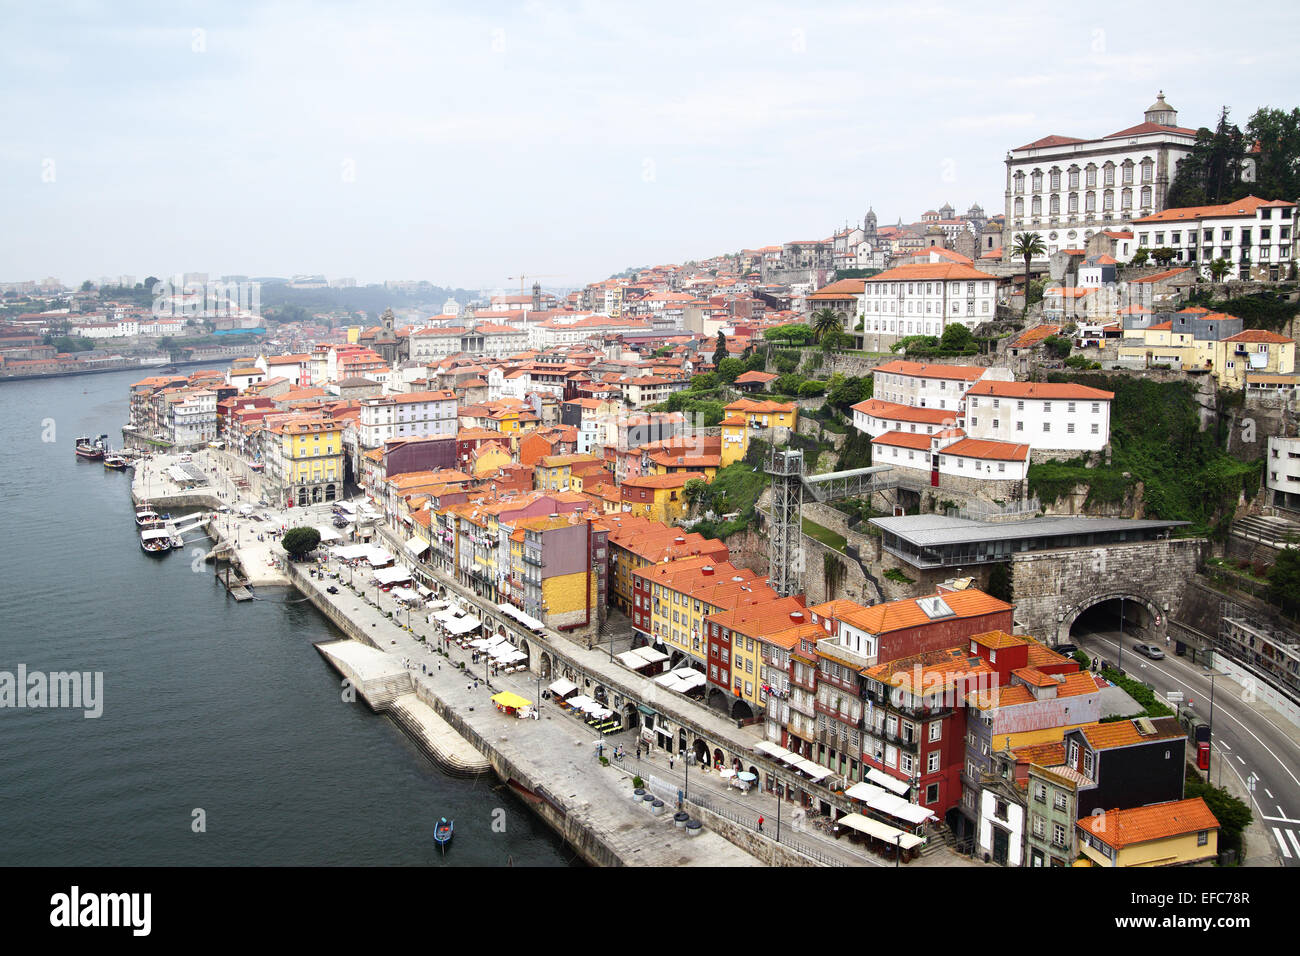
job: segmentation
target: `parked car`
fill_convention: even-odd
[[[1132,646],[1134,650],[1153,660],[1163,659],[1165,656],[1164,650],[1155,645],[1140,643],[1136,643]]]
[[[1078,651],[1077,645],[1070,643],[1065,643],[1054,646],[1053,650],[1060,655],[1067,656],[1071,655]]]
[[[341,529],[347,527],[349,522],[345,519],[341,517],[336,517],[332,522],[335,527]]]
[[[331,585],[326,588],[328,593],[333,594],[338,594],[339,590],[336,586]]]

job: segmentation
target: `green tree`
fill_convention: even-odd
[[[715,367],[719,367],[722,361],[728,357],[726,338],[723,332],[720,329],[717,335],[715,350],[713,356],[713,363]]]
[[[1047,250],[1042,238],[1034,233],[1021,233],[1015,239],[1012,248],[1012,256],[1024,259],[1025,267],[1025,298],[1024,315],[1028,313],[1029,304],[1030,265],[1033,258],[1045,256]]]
[[[1251,822],[1253,815],[1248,805],[1221,787],[1214,787],[1190,769],[1185,776],[1184,799],[1201,797],[1220,825],[1219,850],[1231,849],[1240,854],[1242,847],[1242,835]]]
[[[1047,337],[1042,343],[1046,352],[1056,359],[1063,359],[1070,355],[1072,348],[1072,343],[1070,339],[1064,336],[1055,335]]]
[[[1280,552],[1268,572],[1269,599],[1292,615],[1300,604],[1300,550],[1289,548]]]
[[[956,352],[976,348],[975,340],[970,330],[964,325],[958,322],[953,322],[945,327],[940,338],[940,346],[943,350]]]
[[[297,527],[287,530],[281,540],[281,545],[293,560],[300,560],[317,548],[320,542],[320,532],[314,527]]]
[[[91,280],[87,279],[82,284],[80,288],[80,292],[87,292],[93,290],[94,286]]]
[[[1231,269],[1231,264],[1228,259],[1220,257],[1213,260],[1208,266],[1212,279],[1216,282],[1221,282],[1226,275]]]
[[[798,386],[797,395],[802,398],[821,396],[826,391],[826,383],[814,380],[807,380]]]
[[[816,341],[821,341],[825,335],[833,331],[842,331],[842,323],[839,316],[833,309],[824,308],[812,313],[812,326]]]
[[[822,347],[825,352],[849,349],[853,344],[852,336],[837,327],[826,332],[821,341]]]
[[[1162,247],[1154,249],[1151,253],[1151,257],[1162,267],[1167,267],[1178,255],[1177,251],[1169,247]]]
[[[1271,199],[1292,199],[1300,194],[1300,108],[1294,108],[1290,111],[1266,107],[1258,110],[1252,115],[1247,125],[1247,139],[1258,146],[1258,153],[1252,155],[1256,162],[1255,182],[1248,185],[1256,195]]]
[[[993,565],[990,572],[989,582],[986,593],[995,598],[1005,602],[1012,602],[1012,588],[1013,584],[1010,566],[1008,562],[1001,562]]]
[[[726,357],[717,363],[717,374],[720,379],[730,385],[740,375],[744,373],[745,369],[745,361],[739,358],[733,357]]]
[[[1224,106],[1214,132],[1205,127],[1197,131],[1196,140],[1189,153],[1179,163],[1165,203],[1167,208],[1225,203],[1249,194],[1248,185],[1241,182],[1242,165],[1246,155],[1246,141],[1240,129],[1229,122],[1229,109]]]
[[[1139,247],[1134,253],[1130,263],[1132,266],[1139,267],[1146,265],[1151,256],[1151,251],[1144,247]]]

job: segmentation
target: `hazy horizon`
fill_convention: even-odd
[[[1220,6],[1184,4],[1175,17],[1160,9],[1130,8],[1118,21],[1020,3],[991,12],[936,4],[873,11],[842,3],[802,11],[764,3],[718,9],[676,4],[630,9],[597,4],[492,4],[470,11],[402,3],[287,3],[241,9],[200,2],[174,6],[90,3],[10,6],[0,63],[7,132],[0,146],[0,197],[9,219],[0,248],[0,282],[56,276],[68,286],[107,275],[212,274],[354,277],[359,285],[405,278],[451,288],[515,291],[521,271],[553,288],[574,288],[634,266],[686,261],[763,245],[824,237],[873,208],[881,224],[912,220],[947,201],[961,212],[977,201],[991,214],[1002,211],[1006,150],[1048,134],[1101,136],[1136,123],[1161,89],[1185,127],[1212,126],[1225,104],[1240,126],[1262,105],[1291,109],[1299,84],[1290,45],[1300,11],[1282,3],[1264,4],[1269,30],[1215,32],[1205,25]]]

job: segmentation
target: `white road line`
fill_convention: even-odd
[[[1291,859],[1292,855],[1288,848],[1280,830],[1276,827],[1272,829],[1284,858]]]
[[[1226,744],[1227,743],[1220,740],[1219,745],[1222,749],[1230,751],[1232,748]]]
[[[1254,739],[1266,752],[1276,760],[1281,768],[1293,781],[1300,788],[1300,780],[1273,750],[1256,735],[1252,730],[1225,708],[1221,710],[1224,716],[1231,720]],[[1193,693],[1199,693],[1169,672],[1159,668],[1155,668],[1179,686]],[[1105,638],[1098,638],[1103,644],[1107,642]],[[1118,644],[1114,641],[1109,641],[1113,644],[1118,648]]]
[[[1246,762],[1244,760],[1240,755],[1236,755],[1236,757],[1243,766],[1245,766]]]
[[[1271,792],[1268,788],[1264,788],[1267,795],[1270,799],[1275,799],[1274,795]]]
[[[1300,857],[1300,841],[1298,841],[1294,830],[1287,829],[1285,832],[1297,856]]]
[[[1300,820],[1290,818],[1283,816],[1279,817],[1261,816],[1262,819],[1269,822],[1293,824],[1300,825]]]
[[[1280,817],[1285,818],[1285,812],[1280,805],[1276,805]]]

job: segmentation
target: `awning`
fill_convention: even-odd
[[[794,765],[797,769],[811,777],[814,781],[818,781],[832,775],[833,771],[805,759]]]
[[[868,800],[868,806],[875,811],[903,820],[914,825],[923,823],[932,818],[937,819],[936,815],[927,808],[912,803],[902,798],[883,792]]]
[[[379,568],[374,573],[374,579],[382,585],[387,585],[411,580],[411,574],[404,569],[399,567],[393,567],[391,568]]]
[[[848,788],[845,792],[845,796],[854,799],[865,802],[869,802],[872,798],[884,795],[888,796],[887,792],[881,788],[871,784],[863,782],[859,782]]]
[[[905,832],[889,825],[858,814],[849,814],[838,819],[837,823],[888,843],[898,845],[907,851],[925,843],[924,839]]]
[[[481,621],[476,617],[467,615],[462,617],[442,621],[443,625],[452,635],[459,635],[471,632],[481,625]]]
[[[669,659],[668,655],[649,646],[644,646],[634,649],[636,653],[649,663],[658,663]]]
[[[578,689],[577,685],[569,680],[561,678],[557,680],[548,686],[548,690],[555,696],[559,698],[563,698]]]
[[[405,543],[405,547],[408,552],[414,556],[418,557],[429,549],[430,544],[417,536],[414,536]]]
[[[779,759],[784,756],[788,755],[790,751],[769,741],[762,741],[754,746],[757,751],[775,759]]]
[[[571,698],[567,701],[568,705],[576,709],[583,709],[585,704],[586,705],[594,702],[593,699],[585,695],[581,695],[576,697]]]
[[[419,601],[419,594],[410,588],[398,586],[392,589],[390,593],[393,598],[403,601]]]
[[[870,781],[874,782],[896,794],[901,795],[905,794],[909,788],[905,782],[898,780],[878,769],[874,767],[868,770],[867,777]]]
[[[321,543],[327,544],[339,541],[343,540],[338,532],[331,527],[324,525],[315,527],[319,534]]]
[[[532,702],[518,695],[508,691],[504,691],[491,698],[492,702],[502,707],[517,709],[531,706]]]

